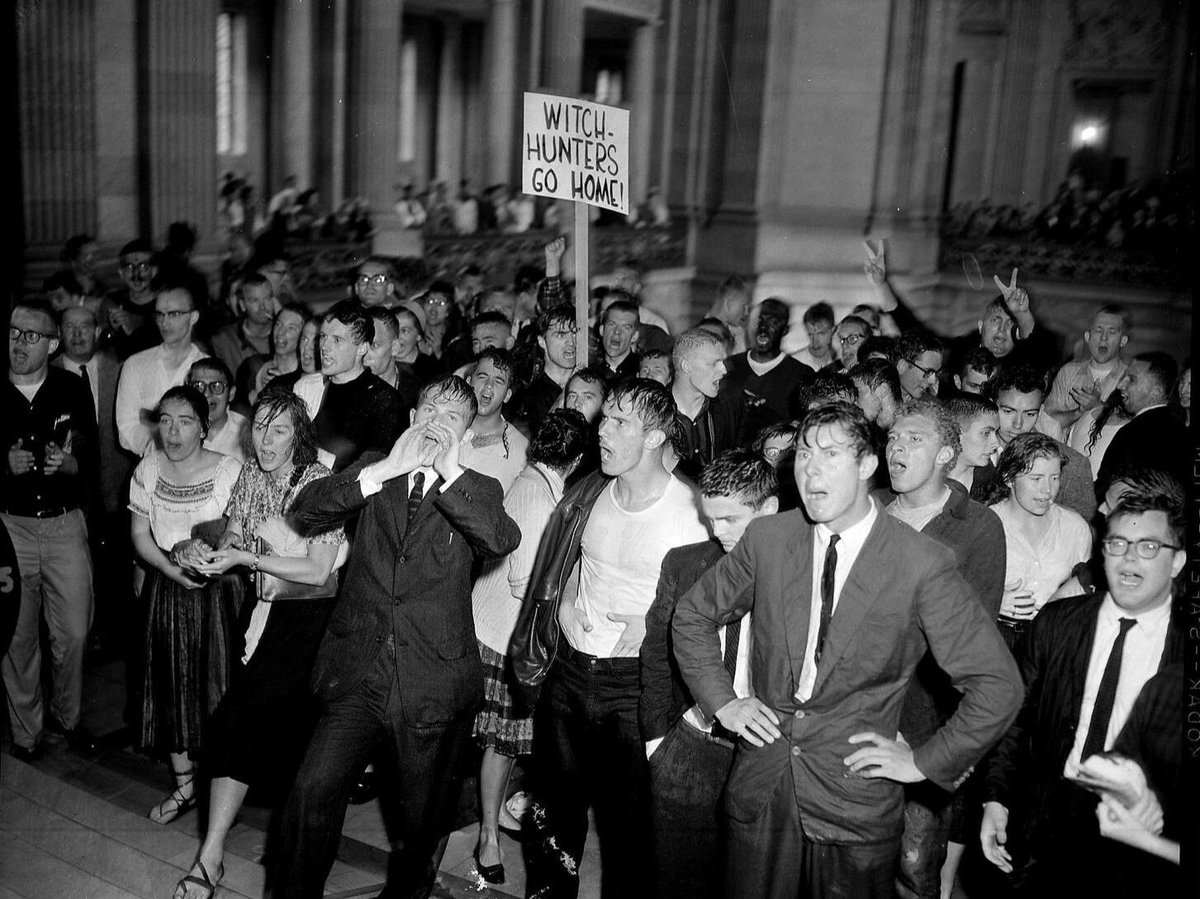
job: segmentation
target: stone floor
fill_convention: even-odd
[[[122,663],[111,661],[90,666],[85,685],[84,725],[101,740],[95,755],[78,754],[62,744],[50,746],[31,766],[0,752],[0,898],[49,899],[167,899],[191,863],[199,844],[199,813],[193,810],[166,827],[147,820],[146,812],[171,786],[166,766],[133,751],[122,718],[125,693]],[[389,843],[378,801],[349,808],[337,862],[326,885],[326,897],[373,897],[383,888]],[[451,835],[433,896],[501,899],[524,896],[524,872],[519,844],[501,835],[507,881],[501,886],[489,886],[476,875],[472,856],[477,830],[474,809],[465,790],[460,828]],[[263,897],[264,869],[261,863],[273,810],[250,800],[228,838],[225,873],[216,897]],[[599,897],[598,846],[593,832],[582,865],[581,899]]]

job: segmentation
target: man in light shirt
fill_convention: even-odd
[[[1131,859],[1117,845],[1100,840],[1095,812],[1096,796],[1069,781],[1081,761],[1111,748],[1144,684],[1157,672],[1184,659],[1184,634],[1171,611],[1174,581],[1185,565],[1185,499],[1182,487],[1169,479],[1160,491],[1124,495],[1109,516],[1102,546],[1108,592],[1051,602],[1034,620],[1017,659],[1028,691],[1018,723],[1004,736],[988,764],[980,839],[985,857],[1005,874],[1016,892],[1028,896],[1087,895],[1172,895],[1144,882],[1131,894],[1117,888]]]
[[[594,805],[600,835],[605,896],[639,896],[653,879],[647,761],[638,721],[640,683],[638,654],[645,631],[645,616],[654,599],[664,556],[670,549],[707,539],[691,489],[663,467],[663,451],[676,409],[669,390],[655,381],[633,378],[617,384],[603,403],[599,431],[601,471],[582,481],[560,504],[560,509],[591,503],[580,519],[581,537],[551,521],[545,539],[577,539],[578,595],[563,595],[558,605],[562,635],[536,711],[534,732],[535,832],[527,845],[527,895],[575,896],[578,892],[578,870],[587,834],[587,808]],[[568,556],[563,572],[574,570],[574,545],[547,554]],[[534,583],[542,578],[535,565]]]
[[[778,480],[774,469],[759,455],[747,449],[732,449],[718,455],[702,472],[699,483],[701,513],[714,538],[668,551],[664,559],[656,596],[646,619],[646,635],[641,648],[641,692],[638,711],[648,758],[653,760],[650,781],[658,898],[717,899],[721,894],[720,797],[733,761],[736,735],[730,734],[700,709],[683,683],[671,652],[670,623],[677,602],[704,572],[735,546],[752,520],[778,512]],[[749,677],[750,615],[721,630],[722,656],[738,697],[753,695]]]
[[[247,417],[229,408],[235,392],[230,371],[223,361],[215,357],[207,357],[193,364],[187,375],[186,384],[196,389],[204,395],[209,407],[209,429],[203,445],[207,449],[244,461],[242,437],[247,424]]]
[[[161,336],[161,344],[131,355],[124,363],[118,383],[115,404],[116,427],[120,446],[139,456],[144,455],[153,444],[156,427],[151,421],[152,411],[168,388],[182,385],[192,364],[208,355],[192,341],[194,327],[200,319],[190,292],[183,286],[169,284],[160,289],[154,301],[153,317]]]

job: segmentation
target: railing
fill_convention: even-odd
[[[424,255],[420,258],[402,258],[396,262],[398,278],[417,288],[436,278],[453,278],[459,270],[469,264],[478,265],[489,283],[511,283],[518,269],[526,265],[541,267],[544,263],[544,246],[557,235],[554,231],[544,230],[510,234],[492,232],[472,235],[428,234],[424,236]],[[609,272],[624,260],[635,259],[646,269],[677,267],[686,264],[686,222],[661,227],[635,228],[618,226],[594,227],[590,269],[595,272]],[[292,281],[303,294],[316,294],[344,290],[352,281],[357,263],[370,254],[370,242],[287,241],[285,247],[292,260]]]

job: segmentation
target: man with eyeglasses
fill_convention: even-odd
[[[391,264],[384,256],[370,256],[359,265],[353,288],[354,295],[364,307],[384,306],[392,307],[398,302]]]
[[[873,334],[870,324],[863,319],[856,315],[847,315],[838,325],[836,331],[837,348],[839,352],[843,367],[848,370],[858,364],[858,351],[864,340]]]
[[[1185,565],[1185,495],[1179,483],[1169,480],[1157,491],[1124,496],[1110,514],[1101,546],[1109,589],[1104,594],[1065,599],[1047,605],[1033,622],[1017,653],[1027,692],[1024,707],[1014,726],[999,744],[987,768],[984,814],[980,835],[984,856],[1004,874],[1019,896],[1150,896],[1181,895],[1146,877],[1142,859],[1098,835],[1095,796],[1071,781],[1081,761],[1112,748],[1143,685],[1160,670],[1183,661],[1184,633],[1172,616],[1173,583]]]
[[[898,340],[896,368],[899,375],[904,402],[930,397],[936,397],[945,354],[943,344],[936,336],[924,331],[915,331],[904,335]]]
[[[159,341],[159,334],[152,315],[155,295],[151,284],[159,272],[152,244],[147,239],[139,238],[125,244],[119,255],[118,273],[124,285],[109,293],[102,303],[100,317],[102,329],[102,343],[111,346],[123,361],[135,353],[153,346]]]
[[[53,308],[39,301],[19,301],[10,316],[8,332],[8,375],[0,397],[0,439],[6,454],[0,481],[0,517],[16,551],[22,586],[16,630],[1,668],[8,696],[14,756],[27,762],[37,758],[44,729],[78,749],[94,750],[94,739],[80,726],[84,652],[93,612],[92,572],[83,504],[97,478],[97,432],[92,397],[80,379],[47,362],[60,343]],[[40,626],[45,618],[52,650],[50,720],[44,718]]]
[[[118,439],[124,449],[139,456],[145,455],[153,444],[156,427],[151,420],[151,412],[169,387],[182,385],[190,366],[207,354],[192,342],[192,334],[200,314],[195,310],[190,292],[183,286],[167,284],[158,291],[154,303],[153,317],[162,341],[157,345],[134,354],[123,365],[117,389],[115,411]]]
[[[223,361],[214,357],[206,357],[193,364],[188,371],[185,383],[202,393],[206,399],[209,411],[209,430],[203,444],[204,448],[244,461],[242,436],[248,420],[246,416],[229,408],[236,391],[233,382],[233,376]]]
[[[236,372],[246,359],[255,355],[269,355],[272,351],[272,332],[274,319],[278,306],[271,283],[263,274],[248,273],[234,290],[240,309],[238,320],[223,326],[212,335],[211,344],[213,352],[232,372]]]

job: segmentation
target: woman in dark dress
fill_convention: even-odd
[[[240,566],[255,575],[258,596],[245,635],[245,652],[234,673],[234,682],[215,716],[205,755],[205,771],[212,776],[207,832],[190,874],[178,883],[175,897],[210,896],[223,874],[224,842],[251,783],[282,787],[299,762],[314,715],[308,683],[311,666],[336,596],[331,574],[346,558],[346,537],[341,529],[301,537],[291,525],[287,512],[297,493],[311,482],[329,475],[329,470],[316,461],[316,436],[302,399],[290,391],[267,387],[255,403],[246,454],[248,461],[233,490],[227,510],[228,527],[217,547],[197,569],[213,577]],[[261,575],[309,587],[307,596],[280,597]]]

